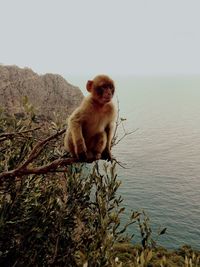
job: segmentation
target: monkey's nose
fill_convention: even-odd
[[[108,87],[106,91],[106,95],[108,96],[112,96],[112,93],[111,88]]]

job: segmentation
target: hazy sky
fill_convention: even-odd
[[[200,0],[92,0],[0,0],[0,63],[7,64],[14,64],[22,67],[27,66],[39,73],[53,72],[63,75],[91,75],[100,73],[117,74],[151,74],[200,74]]]

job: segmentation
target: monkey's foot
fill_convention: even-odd
[[[78,154],[78,159],[82,161],[86,161],[87,160],[87,156],[85,152],[82,152]]]
[[[102,155],[101,159],[109,161],[112,161],[113,158],[110,152],[106,150],[102,153]]]
[[[97,160],[101,159],[101,153],[97,153],[95,156],[95,160]]]

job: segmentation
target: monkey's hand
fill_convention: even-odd
[[[77,158],[81,160],[82,161],[86,161],[87,157],[87,150],[84,140],[81,139],[76,142],[75,151]]]
[[[105,160],[111,161],[112,159],[112,155],[110,149],[107,148],[103,151],[102,156],[101,158]]]

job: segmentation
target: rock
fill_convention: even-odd
[[[4,110],[10,114],[19,114],[24,112],[23,102],[23,98],[26,97],[28,98],[28,102],[34,106],[35,113],[39,116],[46,119],[50,119],[54,118],[54,113],[58,115],[63,120],[79,105],[83,98],[83,95],[79,88],[72,85],[65,80],[62,76],[55,74],[51,74],[39,75],[28,68],[20,68],[16,66],[8,66],[0,65],[0,106],[4,108]]]

